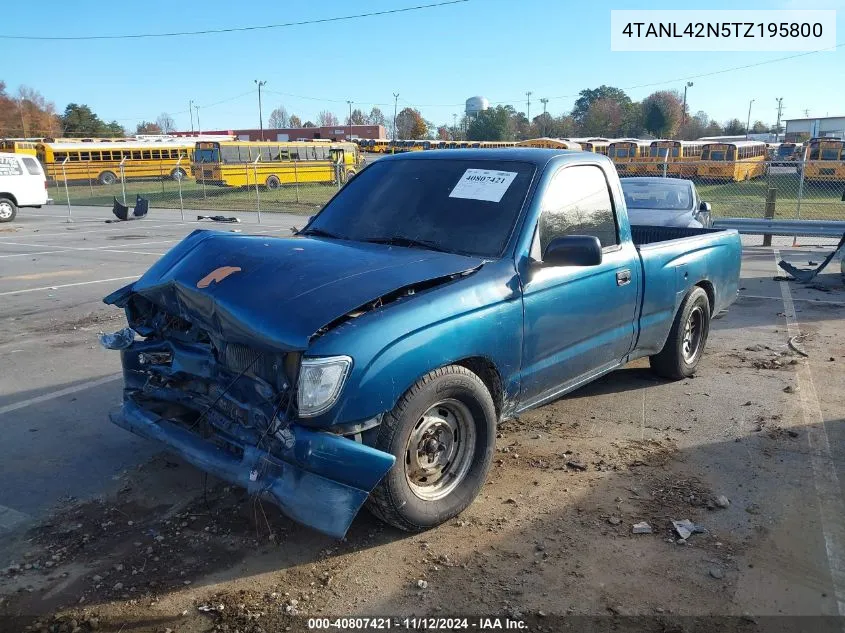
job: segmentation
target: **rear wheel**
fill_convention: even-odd
[[[100,174],[98,178],[98,182],[102,185],[110,185],[114,184],[117,180],[116,176],[113,172],[109,171],[105,171]]]
[[[267,189],[272,190],[278,189],[281,185],[280,180],[277,176],[271,175],[266,179],[265,184]]]
[[[419,531],[439,525],[460,513],[472,502],[483,485],[490,467],[495,444],[496,412],[490,392],[479,377],[465,367],[453,365],[432,371],[414,384],[383,419],[375,447],[394,455],[397,462],[371,494],[367,507],[380,519],[405,531]]]
[[[0,198],[0,223],[12,221],[15,217],[17,212],[17,206],[10,198]]]
[[[172,180],[183,180],[187,175],[185,171],[181,168],[176,168],[171,172],[170,176]]]
[[[685,298],[678,311],[663,349],[656,355],[650,357],[650,364],[653,371],[663,377],[676,380],[685,378],[694,374],[704,349],[709,334],[710,320],[710,302],[707,294],[701,287],[695,287]]]

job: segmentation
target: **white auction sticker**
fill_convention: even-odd
[[[449,195],[452,198],[458,198],[480,200],[499,203],[516,176],[517,172],[477,169],[467,169]]]

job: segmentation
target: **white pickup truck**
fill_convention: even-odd
[[[49,197],[44,172],[36,157],[12,153],[0,153],[0,223],[13,221],[19,207],[39,207],[52,202]]]

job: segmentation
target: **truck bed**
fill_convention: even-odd
[[[641,225],[631,225],[632,240],[637,246],[684,238],[695,237],[715,233],[722,232],[724,229],[684,227],[651,226]]]

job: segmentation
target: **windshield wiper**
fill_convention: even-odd
[[[375,237],[362,239],[363,242],[401,246],[422,248],[442,252],[449,252],[432,241],[415,239],[404,236],[384,236],[382,237]]]
[[[320,237],[325,237],[333,239],[348,239],[343,237],[324,230],[319,228],[312,228],[306,229],[296,232],[297,235],[308,235]]]

